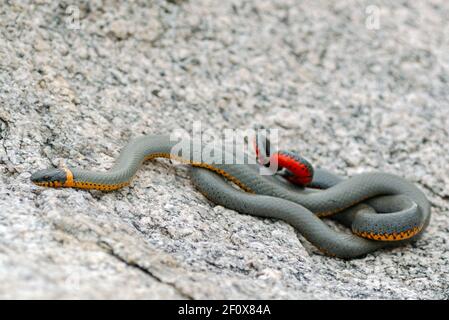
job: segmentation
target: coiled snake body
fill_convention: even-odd
[[[425,195],[414,185],[397,176],[385,173],[365,173],[344,180],[324,170],[316,169],[309,188],[304,188],[293,185],[276,175],[260,175],[258,164],[228,164],[200,161],[194,162],[192,154],[181,157],[171,152],[176,144],[166,135],[151,135],[138,138],[130,142],[121,152],[114,166],[108,172],[96,172],[76,168],[48,169],[35,172],[31,177],[32,182],[40,186],[51,187],[64,187],[102,190],[106,191],[118,189],[128,185],[135,174],[145,160],[161,157],[177,159],[192,164],[191,177],[193,182],[202,193],[213,202],[242,213],[258,216],[282,219],[296,228],[309,241],[326,254],[342,258],[354,258],[387,246],[403,244],[418,239],[430,221],[430,205]],[[319,218],[331,216],[352,229],[353,235],[335,231]],[[224,180],[223,177],[239,186],[243,190],[238,190]]]

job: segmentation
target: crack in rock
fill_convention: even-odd
[[[192,300],[195,298],[177,285],[176,282],[178,275],[185,275],[186,271],[179,267],[177,263],[173,258],[162,252],[156,250],[147,245],[144,239],[134,231],[124,225],[115,222],[98,220],[92,218],[84,215],[77,215],[76,219],[69,217],[49,217],[55,228],[74,237],[81,242],[86,242],[94,244],[116,259],[130,267],[136,268],[159,282],[167,285],[176,290],[176,292],[186,299]]]
[[[7,137],[9,129],[9,123],[6,119],[6,117],[5,117],[0,114],[0,142],[4,153],[4,157],[3,159],[1,152],[0,155],[0,163],[6,164],[6,168],[7,172],[11,172],[11,169],[9,165],[8,167],[8,162],[10,162],[9,156],[8,155],[8,151],[6,145]]]
[[[105,242],[98,242],[98,246],[103,249],[109,254],[116,259],[130,267],[135,268],[154,279],[159,282],[168,285],[174,289],[183,297],[189,300],[195,299],[189,294],[185,292],[181,289],[173,282],[168,282],[163,279],[153,272],[148,268],[139,264],[137,261],[129,260],[116,252],[112,246]]]

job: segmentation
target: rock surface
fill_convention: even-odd
[[[301,299],[306,298],[449,299],[449,171],[449,119],[448,115],[449,47],[449,3],[443,0],[423,1],[310,1],[276,0],[249,3],[245,1],[67,1],[1,1],[0,12],[0,298],[177,298],[182,299],[227,298]],[[249,128],[258,123],[281,130],[283,148],[298,150],[315,164],[346,176],[364,171],[383,170],[403,176],[418,185],[433,203],[432,222],[422,239],[414,245],[376,252],[358,260],[344,261],[323,256],[284,222],[247,216],[212,204],[193,188],[185,167],[160,160],[146,164],[130,187],[111,193],[45,189],[32,186],[29,181],[31,171],[61,164],[102,169],[110,167],[121,148],[132,137],[144,134],[170,132],[178,128],[189,130],[196,119],[207,129]]]

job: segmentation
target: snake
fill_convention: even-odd
[[[232,163],[195,157],[195,150],[201,150],[203,146],[200,142],[190,141],[188,151],[180,153],[176,148],[179,142],[168,135],[147,135],[133,139],[122,149],[113,166],[107,171],[86,170],[78,167],[49,168],[32,173],[30,179],[37,186],[58,188],[62,187],[108,191],[116,190],[129,185],[138,170],[146,160],[158,158],[167,158],[190,164],[191,181],[204,196],[214,203],[241,213],[261,217],[279,219],[289,223],[308,241],[326,255],[344,259],[358,258],[379,249],[413,242],[419,239],[430,222],[431,206],[426,196],[418,187],[399,176],[383,172],[371,172],[358,174],[348,178],[342,178],[325,169],[315,168],[312,175],[311,165],[302,158],[287,152],[276,152],[277,159],[282,163],[280,167],[287,166],[287,176],[300,176],[297,172],[304,173],[299,180],[308,182],[307,186],[292,183],[281,174],[261,174],[261,163]],[[350,228],[351,232],[337,230],[324,221],[323,217],[330,217]],[[291,164],[296,162],[301,169],[297,169]],[[260,153],[267,153],[262,147]]]

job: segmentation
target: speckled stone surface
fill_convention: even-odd
[[[327,299],[449,299],[449,102],[449,28],[447,22],[449,3],[443,0],[421,1],[296,1],[292,0],[230,1],[10,1],[0,0],[0,298],[39,298],[200,299],[204,298]],[[50,166],[68,165],[102,169],[110,168],[121,147],[132,137],[144,134],[170,132],[178,128],[191,129],[193,121],[201,121],[203,128],[219,132],[227,128],[247,129],[258,123],[281,130],[282,147],[298,151],[315,164],[346,176],[361,172],[381,170],[398,174],[417,184],[433,203],[433,217],[425,236],[416,244],[401,248],[379,251],[357,260],[347,261],[324,257],[284,222],[242,215],[209,203],[191,184],[185,167],[160,160],[146,164],[130,187],[111,193],[45,189],[30,185],[30,172]]]

